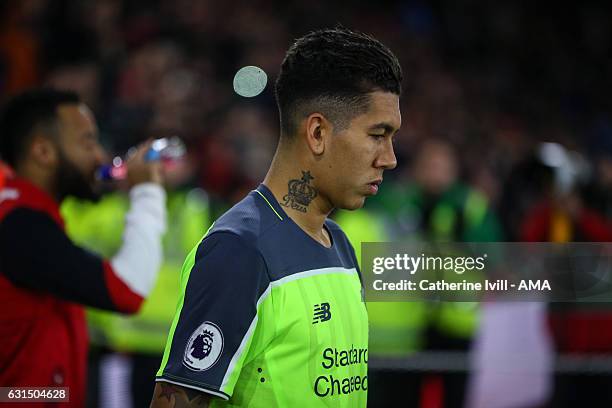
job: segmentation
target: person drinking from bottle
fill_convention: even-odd
[[[130,210],[127,215],[122,245],[113,258],[105,259],[74,244],[65,233],[59,205],[68,195],[93,200],[98,198],[95,174],[107,157],[98,140],[96,123],[91,111],[74,93],[48,89],[37,89],[18,95],[7,103],[0,118],[0,158],[12,168],[14,175],[7,179],[0,193],[0,385],[15,387],[69,387],[70,401],[62,406],[82,407],[85,403],[86,362],[88,341],[83,305],[126,313],[136,313],[154,285],[161,260],[161,237],[166,227],[165,192],[161,185],[163,178],[161,163],[143,160],[151,143],[142,144],[127,162],[127,177],[130,187]]]

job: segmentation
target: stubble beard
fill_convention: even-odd
[[[61,201],[68,196],[72,196],[81,199],[96,202],[100,200],[101,196],[100,192],[94,187],[94,182],[93,177],[88,177],[75,165],[69,160],[63,152],[59,148],[59,164],[56,173],[56,189],[59,200]]]

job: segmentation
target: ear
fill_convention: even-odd
[[[318,156],[323,154],[327,143],[329,143],[329,139],[332,134],[332,124],[327,120],[323,114],[319,113],[311,113],[306,120],[306,141],[313,154]]]
[[[35,135],[32,140],[29,151],[29,155],[34,161],[43,166],[46,167],[55,165],[58,159],[58,155],[57,148],[51,139],[42,135]]]

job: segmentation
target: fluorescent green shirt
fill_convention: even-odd
[[[323,406],[344,407],[365,407],[367,400],[367,337],[368,333],[366,309],[362,297],[362,286],[354,252],[345,235],[335,223],[327,220],[325,225],[332,239],[332,248],[325,248],[306,234],[286,215],[269,190],[263,184],[219,219],[201,242],[189,255],[183,267],[181,282],[183,292],[157,379],[217,395],[212,406],[270,407]]]

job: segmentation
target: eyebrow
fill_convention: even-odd
[[[384,129],[386,134],[387,133],[393,133],[397,131],[399,129],[397,129],[392,125],[386,122],[380,122],[369,127],[368,130]]]

